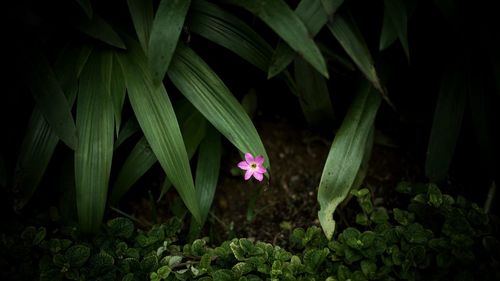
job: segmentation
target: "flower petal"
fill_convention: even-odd
[[[248,169],[245,173],[244,178],[245,180],[249,180],[250,179],[253,174],[254,176],[254,171],[250,169],[249,171]]]
[[[250,168],[249,164],[245,161],[242,161],[237,164],[237,165],[240,169],[244,170],[248,170]]]
[[[254,162],[254,158],[252,154],[250,153],[245,153],[245,158],[247,163]]]
[[[259,181],[262,181],[263,179],[263,174],[261,173],[255,172],[254,174],[253,172],[253,176]]]
[[[260,156],[255,157],[255,161],[258,165],[262,165],[265,159],[264,158],[262,155],[258,155]]]
[[[261,166],[259,166],[256,170],[257,173],[261,173],[262,174],[267,172],[266,168],[265,168]]]

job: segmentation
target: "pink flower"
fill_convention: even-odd
[[[263,181],[263,174],[266,173],[266,170],[262,165],[264,161],[264,157],[260,155],[254,158],[252,154],[248,153],[245,153],[245,160],[247,161],[242,161],[238,163],[238,167],[243,170],[246,170],[244,177],[245,180],[249,180],[253,175],[258,181]]]

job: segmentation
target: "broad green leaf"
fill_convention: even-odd
[[[372,133],[374,121],[380,102],[380,96],[375,94],[373,89],[368,83],[363,82],[356,97],[351,106],[343,122],[336,135],[329,152],[319,185],[318,196],[318,201],[320,205],[320,210],[318,214],[319,219],[324,232],[327,238],[331,239],[335,230],[335,222],[333,219],[333,214],[336,208],[347,196],[353,185],[360,170],[360,167],[366,154],[367,143],[370,139],[370,134]]]
[[[47,122],[38,106],[34,107],[23,141],[21,145],[21,149],[17,160],[14,187],[16,195],[14,208],[18,210],[24,207],[36,189],[43,176],[53,154],[59,139]],[[71,108],[75,99],[78,85],[76,78],[76,68],[77,63],[76,59],[79,49],[71,47],[66,47],[59,56],[54,66],[54,73],[69,103],[69,108]]]
[[[382,29],[380,37],[379,48],[380,51],[384,50],[394,43],[398,38],[398,33],[391,19],[391,16],[388,10],[388,6],[384,6],[384,14],[383,18]]]
[[[152,150],[159,161],[163,169],[179,193],[185,204],[197,221],[201,221],[201,217],[186,149],[172,105],[165,89],[162,84],[155,86],[153,80],[146,58],[139,47],[135,42],[130,41],[130,46],[131,50],[128,53],[120,55],[119,60],[123,70],[128,92],[129,99],[136,117]]]
[[[263,71],[267,71],[270,58],[271,58],[273,50],[265,40],[243,21],[232,14],[209,2],[205,1],[197,1],[193,2],[188,21],[188,25],[191,31],[207,39],[228,49]]]
[[[265,167],[270,167],[269,159],[261,140],[250,118],[245,112],[243,108],[216,74],[211,70],[207,64],[190,49],[184,46],[179,45],[169,70],[168,75],[174,84],[180,91],[205,117],[215,127],[235,146],[242,152],[249,152],[255,155],[262,155],[266,158]]]
[[[320,73],[328,79],[328,73],[324,59],[321,53],[311,37],[307,28],[301,20],[290,8],[283,0],[268,1],[266,0],[227,0],[233,4],[242,7],[249,11],[259,18],[264,22],[273,30],[294,50],[314,67]]]
[[[190,240],[197,237],[206,220],[212,204],[216,189],[220,171],[221,149],[221,143],[220,134],[211,126],[207,131],[206,136],[200,145],[200,149],[199,149],[195,183],[198,197],[200,204],[200,208],[202,215],[202,222],[201,224],[194,221],[191,222],[190,231],[189,235],[191,239],[187,239]]]
[[[328,16],[329,17],[331,18],[342,4],[343,4],[344,0],[321,0],[321,3]]]
[[[328,20],[328,16],[320,0],[302,0],[298,5],[295,11],[295,13],[307,28],[309,36],[313,39]],[[270,67],[268,73],[268,78],[274,77],[276,75],[281,72],[292,62],[296,55],[295,51],[289,47],[287,43],[280,41],[273,55]]]
[[[153,21],[154,14],[153,11],[153,5],[151,0],[127,0],[128,7],[131,15],[135,30],[137,34],[140,43],[142,47],[144,52],[147,53]]]
[[[14,191],[16,195],[16,199],[14,203],[14,209],[18,210],[22,209],[31,197],[42,178],[59,140],[57,136],[47,123],[42,113],[38,107],[35,107],[31,116],[26,134],[23,141],[17,162],[14,186]]]
[[[108,44],[115,47],[122,49],[127,49],[124,43],[118,34],[114,30],[111,25],[99,16],[94,14],[94,16],[89,20],[82,24],[78,27],[81,31],[92,37]]]
[[[84,45],[81,49],[80,53],[78,54],[77,65],[77,70],[76,68],[77,74],[76,72],[78,79],[80,76],[82,71],[85,66],[87,61],[90,56],[91,52],[92,54],[93,47],[88,45]]]
[[[186,100],[182,100],[176,107],[176,114],[178,118],[185,144],[189,159],[191,159],[195,153],[199,145],[205,136],[207,124],[206,120],[195,107]],[[162,198],[171,186],[171,182],[166,178],[162,186],[160,195],[158,201]]]
[[[76,148],[78,142],[75,125],[71,112],[71,108],[51,67],[46,59],[41,54],[37,54],[30,63],[32,69],[30,72],[30,79],[29,86],[38,106],[40,111],[43,115],[56,135],[67,145],[72,149]]]
[[[372,57],[364,39],[361,33],[355,24],[351,17],[345,17],[341,15],[336,15],[332,21],[328,23],[328,27],[334,36],[339,42],[343,48],[366,77],[374,86],[379,92],[384,93],[384,91],[381,85],[375,69]]]
[[[446,178],[448,170],[461,129],[462,118],[464,113],[467,91],[463,81],[465,78],[456,65],[446,67],[442,79],[435,111],[429,140],[425,167],[426,175],[432,182],[439,182]]]
[[[143,136],[137,143],[128,156],[123,165],[114,184],[110,198],[110,203],[112,206],[116,206],[121,198],[137,180],[143,176],[157,161],[157,159],[151,149],[146,139]]]
[[[155,83],[161,83],[164,77],[176,48],[179,37],[181,33],[185,18],[190,5],[191,0],[162,0],[160,3],[153,22],[148,50],[147,55],[148,53],[149,64],[151,68],[153,81]]]
[[[110,88],[110,92],[113,104],[114,112],[115,124],[116,134],[118,137],[120,130],[121,122],[122,108],[124,103],[126,92],[126,87],[122,71],[117,59],[115,58],[113,61],[113,63],[110,75],[111,75]]]
[[[140,139],[127,158],[120,171],[114,184],[110,199],[111,205],[116,205],[120,199],[140,177],[141,177],[158,161],[144,137]],[[197,147],[205,135],[205,118],[192,106],[187,103],[187,106],[183,106],[181,110],[184,108],[191,111],[186,111],[186,114],[179,114],[179,110],[177,113],[179,123],[188,155],[189,159],[192,157]]]
[[[299,95],[299,100],[302,110],[307,121],[312,126],[330,125],[333,121],[334,115],[326,80],[306,62],[298,57],[294,62],[295,68],[295,74],[297,86],[297,91]]]
[[[211,126],[202,142],[201,142],[199,151],[195,182],[197,194],[200,202],[200,210],[201,208],[203,222],[206,220],[214,197],[219,175],[221,154],[221,143],[220,134]]]
[[[121,129],[115,142],[114,147],[115,150],[124,142],[130,137],[137,132],[140,128],[135,117],[131,116],[129,119]]]
[[[408,12],[407,14],[408,9],[405,5],[405,1],[395,0],[384,0],[384,4],[385,8],[384,13],[384,18],[388,15],[392,23],[392,26],[396,31],[405,53],[409,62],[410,55],[409,57],[408,34]]]
[[[81,74],[79,93],[77,103],[77,125],[80,141],[75,153],[75,168],[76,200],[79,222],[83,232],[94,232],[98,230],[102,220],[106,203],[113,151],[114,121],[114,112],[109,90],[113,57],[112,52],[93,52]]]
[[[78,3],[82,8],[88,17],[88,18],[92,18],[93,16],[93,11],[92,6],[90,0],[76,0]]]

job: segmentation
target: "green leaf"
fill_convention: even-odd
[[[328,16],[320,0],[302,0],[298,5],[295,11],[295,13],[305,25],[310,36],[314,38],[319,31],[328,21]],[[285,42],[281,41],[278,45],[273,55],[270,67],[268,73],[268,78],[273,77],[285,69],[293,60],[296,56],[296,53]]]
[[[380,104],[380,96],[375,94],[372,87],[366,83],[363,83],[344,120],[336,135],[330,150],[323,172],[320,182],[318,194],[318,201],[320,205],[320,210],[318,214],[321,225],[328,239],[332,238],[335,228],[335,222],[333,219],[333,213],[338,205],[346,198],[355,180],[366,152],[366,143],[369,138],[377,111]]]
[[[110,234],[115,237],[127,238],[131,237],[134,231],[134,225],[131,220],[122,217],[118,217],[108,221],[107,225],[109,228]]]
[[[298,57],[295,61],[295,73],[297,88],[297,92],[299,96],[299,101],[305,117],[309,124],[314,127],[329,126],[333,121],[334,115],[326,80],[306,62]]]
[[[206,137],[200,145],[200,151],[198,157],[198,164],[196,168],[196,192],[200,201],[200,208],[203,221],[207,220],[208,212],[212,204],[219,176],[220,162],[222,152],[220,136],[219,132],[212,128],[210,128],[207,133]]]
[[[267,161],[263,164],[268,168],[270,167],[269,159],[261,140],[251,120],[239,102],[234,97],[223,83],[201,58],[200,58],[191,50],[183,46],[179,46],[170,67],[168,74],[173,83],[190,102],[235,146],[242,152],[248,152],[254,155],[263,155]]]
[[[331,18],[342,4],[343,4],[344,0],[321,0],[321,3],[328,16]]]
[[[120,130],[114,145],[114,149],[116,150],[119,146],[140,129],[139,124],[138,124],[136,119],[132,115],[129,119],[125,124],[121,130]]]
[[[39,109],[55,134],[67,145],[72,149],[76,148],[78,142],[75,125],[68,100],[65,96],[57,79],[48,61],[40,54],[35,54],[30,63],[32,69],[29,73],[29,86]]]
[[[75,153],[75,167],[76,201],[79,221],[82,231],[87,232],[97,231],[103,217],[106,201],[113,151],[114,119],[114,112],[110,94],[110,85],[113,56],[112,52],[94,52],[83,70],[80,79],[80,84],[77,106],[77,125],[80,141]]]
[[[187,153],[178,123],[168,95],[163,85],[154,86],[147,62],[146,58],[135,42],[131,42],[131,49],[129,53],[120,55],[119,60],[123,69],[129,95],[129,99],[137,119],[151,148],[170,180],[176,188],[187,207],[192,213],[196,220],[201,221],[201,217],[198,204]]]
[[[131,15],[135,30],[137,34],[140,43],[142,47],[144,52],[147,53],[153,21],[153,5],[151,0],[127,0],[128,7]]]
[[[114,30],[110,24],[100,17],[98,15],[94,14],[93,18],[78,26],[79,30],[92,37],[108,44],[115,47],[122,49],[127,49],[124,43],[118,34]]]
[[[464,77],[459,71],[458,66],[454,65],[450,65],[445,70],[442,79],[434,115],[433,122],[428,145],[427,156],[425,166],[426,176],[433,182],[439,182],[446,178],[448,170],[461,129],[462,118],[465,110],[466,92],[466,88],[463,84]]]
[[[71,266],[78,267],[82,266],[87,261],[90,256],[90,248],[86,246],[82,245],[74,245],[67,250],[65,254],[65,257]]]
[[[342,15],[337,14],[332,21],[327,24],[331,32],[361,71],[374,86],[378,90],[382,93],[384,92],[377,75],[371,54],[361,33],[357,27],[351,16],[345,17]]]
[[[207,1],[195,1],[192,5],[188,22],[188,25],[191,31],[213,42],[222,46],[231,51],[263,71],[267,71],[270,59],[273,51],[270,45],[256,32],[243,21],[234,15]]]
[[[384,50],[394,43],[398,38],[398,33],[394,25],[387,7],[386,5],[384,8],[384,14],[383,18],[382,29],[380,37],[379,48],[380,51]]]
[[[191,2],[190,0],[162,0],[160,3],[154,19],[149,44],[148,53],[149,64],[151,68],[153,81],[155,83],[161,83],[164,77],[176,48],[179,37],[181,33],[184,21]]]
[[[201,228],[205,222],[208,216],[216,190],[220,170],[221,150],[221,145],[220,134],[213,127],[209,127],[205,138],[200,145],[198,156],[198,160],[196,172],[195,185],[198,198],[200,205],[200,209],[202,217],[202,223],[200,224],[194,222],[191,224],[190,235],[191,233],[191,228],[193,232],[198,232],[197,230]],[[198,236],[193,233],[191,237]]]
[[[385,8],[384,15],[386,11],[390,19],[393,27],[396,31],[405,53],[409,62],[410,55],[409,57],[408,34],[408,10],[405,5],[405,1],[393,0],[384,0],[384,4]]]
[[[119,134],[121,123],[122,108],[124,103],[126,92],[126,87],[122,71],[117,59],[114,59],[113,62],[111,75],[110,88],[110,94],[112,99],[114,111],[115,125],[116,133],[117,137]]]
[[[88,18],[92,18],[93,16],[93,11],[92,6],[90,0],[76,0],[78,3],[82,8],[88,17]]]
[[[321,53],[308,32],[307,28],[301,20],[290,8],[283,0],[268,1],[264,0],[227,0],[231,3],[244,8],[258,17],[272,29],[294,50],[307,61],[320,73],[328,79],[328,73],[324,59]]]
[[[116,206],[121,198],[137,180],[143,176],[157,161],[157,159],[151,149],[145,137],[142,137],[136,144],[128,156],[123,165],[115,181],[110,198],[110,203],[112,206]]]
[[[38,106],[34,107],[27,130],[22,143],[20,152],[17,160],[15,177],[14,182],[14,189],[16,196],[14,206],[16,210],[22,209],[31,197],[42,178],[58,143],[59,139],[47,122]],[[66,47],[59,56],[54,66],[54,72],[64,93],[70,109],[73,105],[78,85],[76,79],[76,69],[77,65],[76,56],[80,48]]]

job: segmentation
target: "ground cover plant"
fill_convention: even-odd
[[[487,0],[470,6],[466,1],[261,0],[255,1],[212,0],[103,2],[86,0],[43,3],[28,0],[8,4],[8,44],[6,94],[1,96],[2,144],[0,148],[0,179],[2,207],[2,269],[10,277],[127,280],[212,280],[323,280],[408,279],[412,280],[496,278],[498,253],[495,194],[498,171],[498,111],[500,84],[497,20]]]

